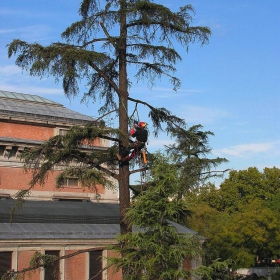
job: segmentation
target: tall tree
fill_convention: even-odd
[[[128,143],[127,135],[129,120],[128,112],[129,110],[128,103],[132,102],[136,106],[141,103],[150,109],[149,116],[156,131],[162,128],[162,124],[166,123],[168,128],[174,125],[182,125],[185,121],[173,115],[166,108],[156,108],[142,100],[132,98],[129,94],[129,88],[131,84],[131,78],[128,71],[136,69],[135,79],[147,79],[149,85],[153,85],[154,80],[163,76],[167,76],[175,90],[180,86],[180,81],[173,74],[176,70],[175,66],[181,59],[173,44],[175,40],[187,50],[189,44],[197,41],[203,44],[207,43],[211,33],[208,27],[191,26],[194,9],[189,5],[180,8],[178,12],[174,12],[162,5],[149,0],[108,0],[104,1],[92,0],[82,0],[79,11],[81,20],[70,25],[61,35],[64,41],[53,43],[48,46],[43,46],[37,43],[28,43],[18,39],[13,40],[8,46],[8,56],[17,55],[16,64],[26,70],[30,70],[30,75],[36,75],[40,77],[50,75],[58,79],[62,78],[64,92],[69,97],[75,97],[80,93],[79,81],[84,79],[88,82],[82,100],[101,100],[100,114],[106,114],[113,110],[118,110],[119,120],[119,131],[105,131],[100,128],[72,129],[72,140],[82,141],[82,137],[92,139],[113,133],[117,133],[117,138],[109,138],[125,147]],[[41,148],[37,151],[37,155],[43,156],[48,161],[39,172],[40,176],[35,177],[34,183],[40,181],[56,164],[67,161],[69,162],[71,157],[81,160],[86,167],[81,173],[68,168],[67,172],[73,172],[77,174],[79,179],[90,178],[95,180],[104,179],[103,172],[112,176],[118,180],[121,218],[121,232],[126,233],[129,229],[129,225],[125,222],[124,217],[130,201],[129,190],[129,166],[125,165],[116,173],[105,169],[103,164],[108,162],[108,157],[101,153],[94,153],[89,157],[85,154],[80,154],[76,151],[77,145],[74,141],[68,143],[72,150],[72,155],[66,154],[67,150],[61,138],[56,138],[49,141],[45,149]],[[64,149],[62,153],[58,153],[57,149]],[[35,157],[29,156],[29,161]],[[83,173],[87,171],[88,177]],[[109,150],[110,156],[113,150]]]

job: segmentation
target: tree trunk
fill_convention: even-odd
[[[126,0],[121,0],[120,17],[120,38],[118,46],[119,56],[119,87],[120,91],[119,108],[119,129],[127,135],[128,131],[128,102],[127,81],[126,58],[126,40],[127,36],[126,23]],[[120,213],[120,220],[121,234],[125,234],[131,230],[128,224],[124,219],[126,211],[130,204],[129,179],[129,165],[125,165],[119,168],[119,191]],[[124,145],[128,145],[127,139],[121,139],[123,144]]]

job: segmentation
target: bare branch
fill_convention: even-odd
[[[146,166],[145,167],[138,169],[133,170],[129,172],[130,175],[136,173],[148,170],[149,168],[150,167]]]

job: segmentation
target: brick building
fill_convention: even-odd
[[[89,279],[106,266],[106,258],[100,258],[112,255],[111,251],[106,250],[106,245],[115,243],[115,235],[120,232],[118,197],[117,191],[108,190],[98,185],[98,201],[96,191],[82,188],[74,177],[69,179],[64,187],[59,189],[55,189],[55,178],[59,170],[54,171],[49,177],[44,187],[34,186],[24,205],[16,214],[11,224],[10,214],[15,202],[13,198],[18,191],[27,188],[31,177],[29,173],[24,173],[23,164],[20,160],[20,154],[26,148],[37,146],[52,136],[63,133],[73,125],[84,125],[94,120],[92,118],[70,110],[55,102],[38,96],[4,91],[0,91],[0,278],[8,270],[18,271],[29,267],[31,259],[36,252],[63,257],[72,254],[72,258],[61,259],[55,270],[58,274],[53,276],[54,267],[37,268],[31,275],[27,274],[27,279],[36,280],[51,280],[55,279],[68,280],[85,280]],[[100,280],[121,280],[121,274],[113,274],[113,269],[108,269],[93,279]],[[110,144],[106,141],[97,139],[91,148],[98,149],[105,149]],[[179,232],[184,232],[194,233],[191,229],[176,225]],[[187,266],[191,267],[191,262],[187,262]]]
[[[88,279],[107,264],[100,262],[99,256],[111,255],[104,248],[109,244],[115,243],[114,237],[119,231],[118,198],[117,191],[105,190],[102,186],[98,186],[98,202],[96,192],[79,186],[79,182],[74,178],[69,178],[66,185],[59,189],[55,189],[55,178],[59,170],[54,171],[49,177],[44,187],[35,186],[28,197],[24,207],[17,212],[12,223],[10,223],[10,212],[15,203],[13,199],[16,193],[20,190],[28,188],[31,175],[23,171],[23,164],[20,160],[20,153],[26,148],[33,147],[39,145],[44,141],[57,134],[62,134],[73,125],[84,125],[93,121],[92,118],[70,110],[55,102],[38,96],[4,91],[0,91],[0,278],[7,269],[20,270],[29,267],[29,262],[35,252],[46,253],[58,256],[62,256],[75,253],[79,250],[96,249],[98,250],[78,254],[71,258],[60,261],[58,269],[61,279],[69,280]],[[55,279],[48,268],[36,270],[30,277],[35,280],[46,280]],[[97,139],[91,148],[98,149],[106,149],[109,142]],[[112,276],[109,270],[94,279],[118,279],[118,275]]]

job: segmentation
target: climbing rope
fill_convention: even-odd
[[[126,113],[128,119],[128,123],[129,127],[133,126],[134,123],[139,123],[140,120],[139,115],[138,109],[137,106],[138,108],[138,103],[135,104],[135,107],[130,117],[127,110],[127,109],[124,104],[122,98],[120,98],[121,103]],[[137,115],[137,119],[134,118],[135,113]]]
[[[120,99],[123,107],[127,115],[128,119],[128,123],[129,127],[133,127],[136,122],[138,124],[140,120],[139,116],[138,107],[137,109],[138,104],[137,102],[131,116],[128,115],[127,108],[125,107],[122,99]],[[139,167],[140,169],[145,167],[147,164],[146,147],[143,148],[139,151],[137,146],[137,154]],[[143,190],[143,186],[146,182],[146,171],[144,170],[140,172],[140,179],[141,193]],[[135,114],[137,115],[137,119],[136,120],[134,116]]]

